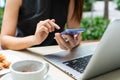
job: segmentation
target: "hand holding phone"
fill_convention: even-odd
[[[81,32],[83,32],[87,29],[83,28],[77,28],[73,29],[66,29],[65,31],[61,32],[62,36],[64,34],[67,34],[72,36]]]

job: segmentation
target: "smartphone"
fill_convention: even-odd
[[[83,28],[76,28],[72,29],[67,29],[60,33],[63,35],[65,34],[66,35],[67,34],[72,36],[81,32],[83,32],[87,29]]]

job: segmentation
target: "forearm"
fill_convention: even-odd
[[[23,39],[21,36],[21,38],[9,36],[2,36],[1,41],[1,45],[3,49],[8,49],[15,50],[19,50],[27,48],[32,46],[36,44],[35,43],[34,36],[23,37]]]
[[[67,23],[67,28],[80,28],[80,22],[75,21],[71,21]]]
[[[75,2],[74,1],[76,0],[70,0],[68,11],[67,21],[66,26],[67,24],[67,28],[79,28],[80,26],[80,22],[77,18],[77,17],[74,16]]]

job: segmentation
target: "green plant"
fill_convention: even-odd
[[[4,10],[2,9],[0,9],[0,30],[1,32],[1,28],[3,16]]]
[[[1,29],[2,21],[3,17],[1,15],[0,17],[0,31]]]
[[[113,0],[117,5],[117,9],[120,10],[120,0]]]
[[[92,19],[90,18],[92,17],[86,17],[88,18],[83,18],[81,22],[81,25],[79,26],[86,28],[86,31],[82,33],[83,40],[99,40],[102,36],[104,32],[105,31],[107,26],[109,22],[109,20],[105,20],[101,17],[96,17]]]
[[[91,11],[92,5],[93,0],[85,0],[83,10],[86,11]]]

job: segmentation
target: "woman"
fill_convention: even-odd
[[[58,44],[62,49],[66,50],[70,50],[79,44],[81,40],[80,34],[74,35],[73,37],[69,35],[65,35],[65,36],[67,39],[67,41],[65,41],[63,37],[60,33],[60,32],[64,30],[64,26],[66,23],[68,29],[69,28],[78,28],[80,25],[81,15],[82,17],[83,0],[6,0],[6,4],[4,14],[2,25],[1,36],[1,45],[3,49],[7,49],[18,50],[24,49],[29,47],[38,45],[41,46],[45,46]]]

